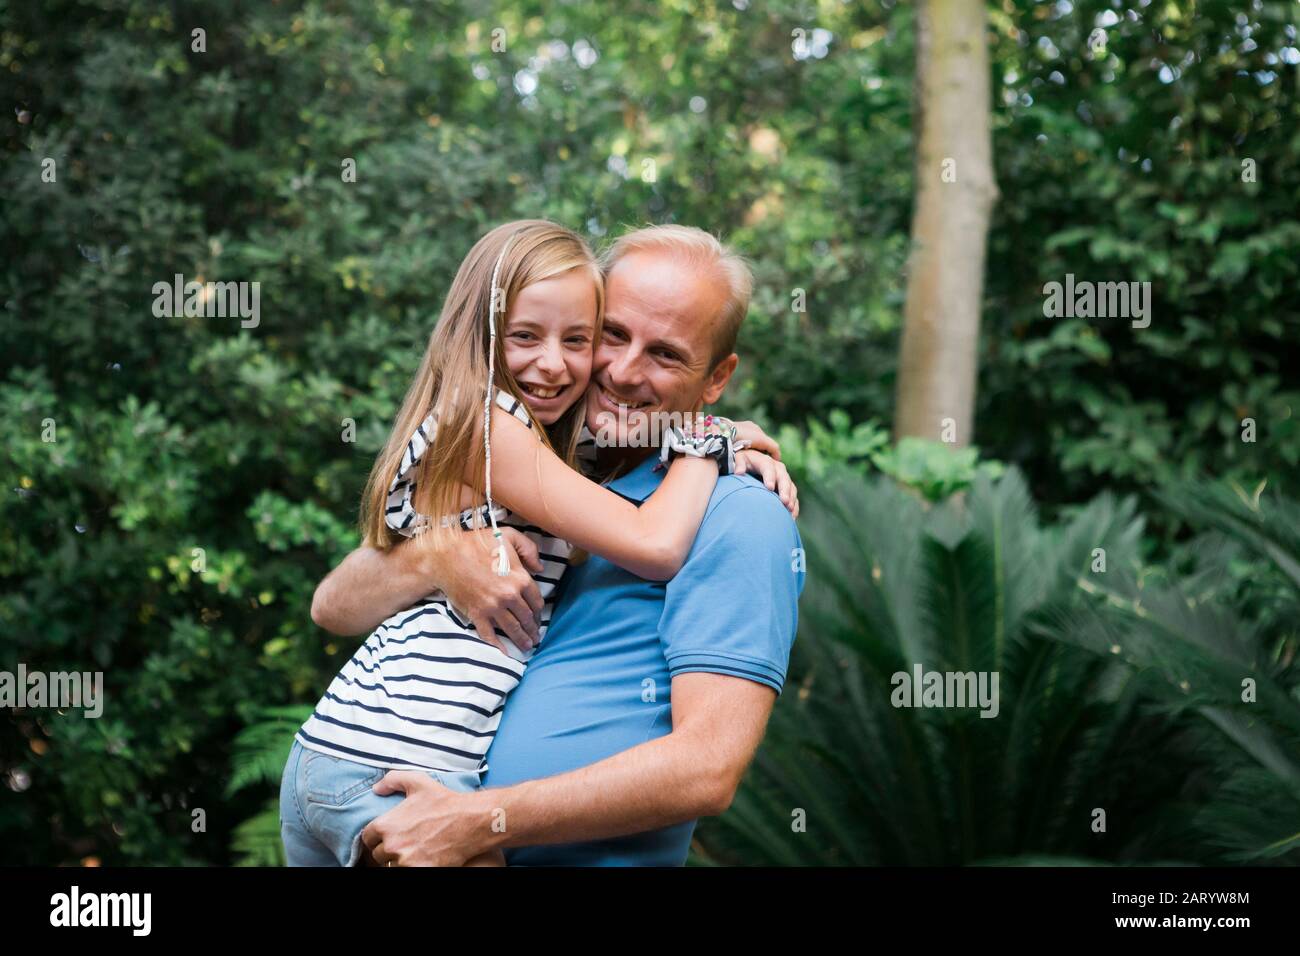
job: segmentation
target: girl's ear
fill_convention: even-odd
[[[702,396],[704,404],[712,404],[718,401],[730,379],[737,368],[739,359],[737,353],[732,353],[718,363],[709,374],[706,386]]]

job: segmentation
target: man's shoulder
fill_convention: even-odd
[[[756,537],[797,535],[793,518],[777,494],[752,475],[746,474],[738,476],[732,475],[719,477],[701,527],[725,529],[729,534],[743,528]]]

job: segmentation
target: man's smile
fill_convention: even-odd
[[[626,409],[630,411],[640,410],[653,404],[647,401],[628,401],[616,395],[598,383],[593,383],[593,390],[599,407],[603,410],[618,414],[621,409]]]

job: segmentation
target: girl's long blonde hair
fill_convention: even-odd
[[[498,284],[506,292],[503,307],[497,310],[495,386],[515,397],[528,412],[538,437],[572,467],[576,467],[576,447],[585,415],[585,402],[580,399],[547,429],[534,417],[506,363],[503,346],[506,312],[527,285],[582,267],[589,271],[597,293],[597,339],[603,314],[604,280],[592,251],[580,236],[567,228],[545,220],[519,220],[496,227],[476,243],[458,269],[417,372],[398,413],[389,440],[374,464],[363,497],[360,523],[365,545],[384,550],[405,539],[386,524],[387,495],[412,434],[432,411],[438,427],[433,444],[413,470],[421,512],[435,518],[430,532],[416,537],[439,545],[456,531],[442,527],[438,518],[460,512],[461,485],[467,483],[482,493],[485,461],[481,427],[488,368],[490,289],[494,264],[508,242],[512,243],[502,262]]]

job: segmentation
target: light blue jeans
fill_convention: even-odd
[[[371,788],[387,773],[385,769],[357,763],[305,748],[295,739],[283,774],[280,797],[280,824],[287,865],[325,867],[357,865],[362,848],[361,833],[365,826],[399,804],[405,798],[401,792],[379,797]],[[473,772],[424,771],[449,789],[467,793],[480,787],[480,776]]]

